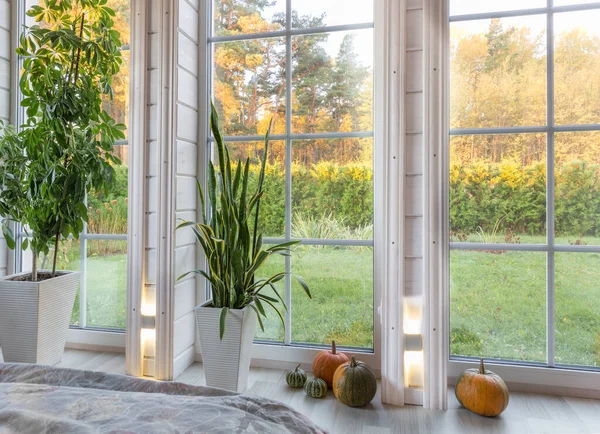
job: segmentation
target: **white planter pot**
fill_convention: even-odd
[[[203,306],[195,307],[195,312],[206,382],[208,386],[236,392],[241,392],[246,388],[251,358],[251,353],[255,332],[257,318],[254,310],[248,306],[240,310],[229,310],[227,315],[224,335],[222,341],[219,336],[219,318],[221,309]]]
[[[62,358],[77,288],[79,283],[79,273],[73,272],[59,272],[55,278],[38,282],[16,281],[9,279],[29,273],[25,273],[0,278],[0,346],[2,350],[4,361],[8,363],[30,363],[52,365],[59,363]]]

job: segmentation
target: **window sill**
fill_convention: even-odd
[[[510,391],[538,393],[585,398],[600,399],[600,372],[596,371],[571,369],[560,367],[549,367],[506,364],[486,360],[486,368],[501,376],[506,383]],[[448,363],[448,385],[455,385],[457,378],[465,369],[477,367],[479,361],[451,360]]]

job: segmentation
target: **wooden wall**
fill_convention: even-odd
[[[196,184],[198,154],[199,66],[198,57],[199,27],[198,0],[178,0],[178,16],[176,64],[176,132],[175,143],[177,156],[176,163],[176,203],[175,207],[177,222],[184,220],[196,220],[198,202],[197,183]],[[173,352],[174,360],[173,369],[175,378],[192,363],[194,358],[195,320],[193,309],[196,304],[196,275],[191,275],[174,285],[174,333]],[[195,239],[189,227],[176,232],[175,241],[175,278],[196,267],[196,248]]]

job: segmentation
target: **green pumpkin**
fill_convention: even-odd
[[[375,377],[366,364],[352,357],[350,361],[338,367],[334,375],[333,384],[333,388],[334,394],[339,401],[344,404],[351,407],[361,407],[369,403],[375,396],[377,389],[377,382]]]
[[[318,378],[314,378],[314,379],[307,381],[304,387],[304,389],[307,395],[314,398],[320,398],[324,397],[327,393],[328,386],[326,382],[322,379]]]
[[[289,386],[293,388],[302,388],[305,384],[307,380],[307,376],[304,370],[300,369],[301,364],[297,364],[299,365],[294,369],[296,370],[286,372],[286,381]]]

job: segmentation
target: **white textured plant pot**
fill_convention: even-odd
[[[79,281],[79,273],[73,272],[61,272],[54,278],[38,282],[14,281],[9,279],[29,273],[24,273],[0,278],[0,345],[5,363],[31,363],[49,365],[54,365],[61,361],[65,345],[74,302]]]
[[[240,310],[229,310],[226,319],[225,331],[222,341],[219,336],[219,320],[221,309],[203,306],[195,307],[195,312],[206,382],[207,386],[214,387],[236,392],[241,392],[246,388],[251,358],[251,354],[257,320],[255,311],[248,306]]]

